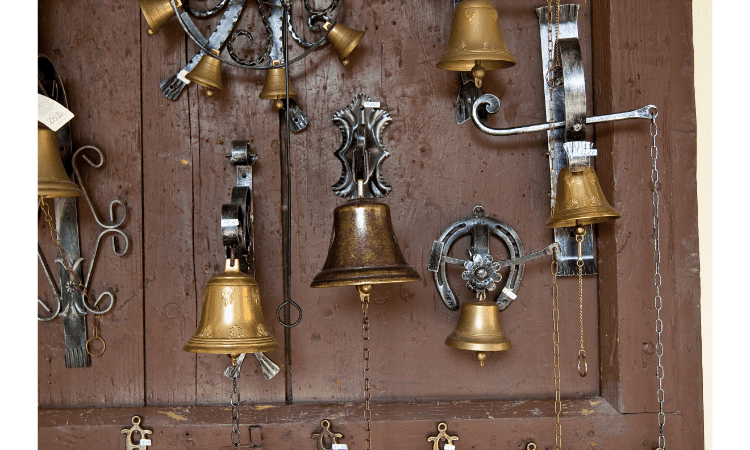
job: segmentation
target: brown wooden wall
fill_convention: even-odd
[[[484,135],[471,124],[456,125],[452,116],[458,75],[435,68],[448,40],[453,1],[345,2],[341,22],[367,32],[345,69],[327,48],[292,66],[291,77],[309,121],[306,131],[292,135],[292,295],[305,312],[287,343],[274,315],[282,294],[279,122],[270,102],[258,99],[265,73],[224,67],[224,90],[207,99],[203,88],[191,84],[174,103],[158,92],[159,81],[179,70],[197,49],[174,20],[151,38],[136,2],[39,0],[39,51],[56,63],[71,102],[74,146],[97,144],[108,158],[103,170],[84,169],[84,177],[101,212],[114,197],[128,203],[131,252],[121,259],[104,249],[92,280],[92,290],[116,289],[117,304],[101,321],[107,352],[85,369],[65,369],[61,320],[39,324],[39,448],[112,448],[123,445],[121,431],[137,413],[153,431],[154,448],[230,447],[229,380],[220,375],[230,359],[181,351],[196,328],[205,283],[223,268],[219,216],[236,176],[224,157],[233,139],[249,139],[258,159],[254,177],[257,274],[267,327],[283,347],[267,355],[283,367],[285,347],[292,363],[270,382],[263,379],[253,360],[248,362],[239,381],[243,447],[315,448],[309,437],[327,417],[351,448],[363,447],[361,308],[354,288],[313,289],[308,286],[326,258],[334,208],[343,202],[330,191],[341,167],[333,155],[341,136],[330,118],[360,91],[384,103],[394,120],[385,130],[384,143],[392,154],[383,167],[394,192],[386,198],[403,254],[422,276],[421,283],[375,286],[370,310],[374,448],[425,448],[439,421],[446,421],[459,447],[518,449],[533,441],[541,448],[554,448],[552,341],[549,260],[527,263],[518,299],[500,314],[502,325],[514,348],[491,356],[481,369],[472,354],[443,345],[459,316],[444,307],[426,267],[432,242],[445,227],[478,206],[516,229],[528,253],[551,243],[545,134],[500,138]],[[604,114],[654,104],[659,107],[662,273],[664,301],[667,441],[671,448],[703,448],[699,272],[695,167],[696,142],[690,0],[651,1],[630,0],[581,3],[579,25],[587,83],[588,114]],[[588,128],[599,150],[597,169],[604,192],[623,218],[598,227],[600,275],[584,278],[584,319],[590,374],[580,379],[575,366],[578,341],[577,279],[561,278],[561,344],[564,448],[655,448],[657,437],[650,143],[648,122],[631,121]],[[510,69],[487,73],[484,90],[501,98],[502,110],[489,119],[493,126],[520,126],[545,121],[538,29],[534,3],[495,0],[506,42],[519,64]],[[81,207],[82,254],[91,254],[96,227],[89,212]],[[462,302],[469,298],[456,270],[451,281]],[[55,249],[43,228],[39,241],[51,259]],[[49,296],[46,282],[39,276],[40,297]],[[466,242],[453,253],[465,256]]]

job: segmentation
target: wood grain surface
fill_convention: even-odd
[[[444,346],[460,315],[444,307],[427,266],[432,243],[448,225],[469,215],[476,204],[517,231],[527,254],[551,243],[546,138],[543,133],[498,138],[482,134],[471,122],[456,126],[453,114],[459,75],[435,67],[448,42],[453,2],[344,2],[340,23],[367,32],[345,68],[327,45],[290,67],[290,77],[309,122],[306,130],[291,135],[292,217],[292,298],[303,307],[303,319],[286,341],[275,312],[282,299],[280,139],[278,114],[271,101],[258,99],[266,72],[223,67],[223,89],[208,98],[204,88],[191,83],[174,103],[158,92],[161,80],[176,73],[198,50],[174,19],[151,37],[136,2],[39,0],[39,49],[57,65],[72,103],[74,144],[94,144],[106,151],[107,165],[84,175],[100,212],[113,197],[126,201],[130,210],[125,230],[131,237],[131,253],[120,259],[104,248],[92,284],[117,289],[116,308],[101,320],[108,351],[85,369],[65,369],[61,321],[39,324],[39,448],[109,448],[120,445],[132,415],[141,415],[158,448],[230,447],[229,380],[221,375],[230,358],[182,351],[200,319],[203,292],[208,279],[224,270],[219,215],[235,181],[235,171],[226,160],[233,139],[248,139],[259,159],[254,168],[255,268],[267,327],[282,348],[267,355],[283,369],[271,382],[263,379],[254,358],[247,361],[240,378],[242,447],[314,448],[309,437],[327,417],[352,448],[363,446],[361,306],[355,287],[312,289],[309,282],[322,267],[330,244],[334,208],[345,202],[330,191],[342,169],[333,154],[342,138],[331,117],[361,91],[383,104],[393,118],[382,138],[390,154],[382,169],[394,191],[382,200],[390,206],[394,230],[405,258],[423,276],[420,282],[374,286],[370,308],[373,447],[425,448],[439,421],[448,421],[448,432],[461,436],[458,446],[518,449],[533,441],[541,448],[554,448],[553,379],[550,259],[527,262],[518,297],[499,317],[512,346],[511,350],[490,353],[481,369],[473,353]],[[630,110],[652,103],[659,107],[659,159],[667,437],[670,448],[703,448],[695,163],[696,141],[690,1],[672,0],[658,6],[641,0],[580,3],[579,24],[589,115]],[[657,436],[650,141],[648,121],[628,121],[587,127],[587,136],[599,150],[596,166],[602,189],[622,219],[598,226],[599,275],[584,278],[584,324],[589,375],[582,379],[575,370],[579,336],[578,280],[559,277],[564,446],[570,448],[655,448]],[[492,127],[521,126],[545,122],[538,24],[534,8],[543,5],[495,0],[505,41],[518,63],[512,68],[488,72],[482,89],[501,98],[501,110],[488,118]],[[80,208],[83,255],[92,250],[95,225],[88,212]],[[450,283],[462,302],[472,299],[458,268],[449,272]],[[508,256],[501,242],[493,239],[490,250],[497,261]],[[452,257],[466,258],[468,237],[452,248]],[[55,248],[41,228],[39,240],[51,259]],[[237,29],[258,19],[250,6]],[[215,21],[196,21],[209,34]],[[49,290],[40,276],[39,293]]]

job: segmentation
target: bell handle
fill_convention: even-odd
[[[495,128],[487,126],[479,120],[480,108],[484,106],[487,112],[491,114],[497,113],[500,108],[500,101],[494,94],[484,94],[477,99],[472,106],[471,113],[472,120],[479,130],[487,134],[494,136],[505,136],[546,131],[550,130],[550,124],[546,123],[510,128]],[[656,110],[656,106],[652,105],[646,105],[644,107],[630,111],[598,116],[586,117],[586,125],[630,119],[646,119],[651,120],[657,116],[651,110]],[[553,128],[565,128],[565,121],[558,121],[553,124]]]
[[[493,262],[493,266],[498,268],[507,266],[524,264],[529,261],[545,255],[552,255],[555,251],[560,252],[560,247],[559,243],[555,242],[540,250],[518,258],[508,260]],[[466,261],[448,256],[443,256],[443,261],[447,263],[458,265],[463,267],[470,261]]]

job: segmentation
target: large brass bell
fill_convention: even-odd
[[[497,10],[489,0],[464,0],[456,6],[453,16],[450,35],[447,49],[437,66],[442,69],[454,71],[471,71],[477,87],[481,87],[485,71],[506,68],[514,66],[516,62],[505,44],[500,27]]]
[[[268,69],[265,82],[262,90],[259,96],[262,99],[277,100],[276,105],[277,109],[281,109],[283,107],[283,103],[281,100],[286,98],[286,67],[276,67],[274,68]],[[290,98],[296,97],[297,93],[290,80],[289,85],[289,94]],[[272,64],[280,64],[280,61],[273,61]]]
[[[314,278],[310,287],[324,287],[419,281],[421,277],[406,261],[399,247],[392,225],[389,206],[370,199],[354,199],[336,208],[334,212],[333,237],[323,269]]]
[[[139,5],[144,16],[149,26],[147,33],[150,36],[154,35],[171,17],[175,15],[175,12],[169,0],[139,0]],[[180,0],[175,0],[176,7],[181,7],[182,5]]]
[[[511,341],[504,335],[499,322],[499,307],[493,301],[480,301],[464,302],[461,307],[459,322],[452,334],[446,339],[445,344],[450,347],[465,350],[472,350],[477,352],[477,357],[482,367],[487,356],[486,352],[493,351],[503,351],[511,348]]]
[[[38,196],[45,198],[74,197],[81,196],[82,192],[78,185],[71,181],[64,168],[58,144],[57,134],[53,131],[43,125],[38,124]]]
[[[213,90],[222,90],[221,66],[222,62],[218,59],[204,54],[198,63],[185,77],[192,82],[194,82],[208,89],[207,94],[209,97],[213,94]],[[212,53],[217,56],[221,53],[216,49],[212,49]]]
[[[326,39],[329,41],[336,52],[342,65],[347,66],[349,63],[348,57],[365,34],[365,32],[352,29],[338,23],[333,26]],[[331,26],[330,22],[326,22],[323,27],[327,32]]]
[[[571,171],[567,166],[560,170],[558,177],[556,199],[554,210],[546,225],[550,228],[570,227],[572,226],[593,224],[619,218],[620,216],[608,203],[603,193],[596,174],[593,168],[587,167],[579,171]]]
[[[238,258],[234,260],[234,266],[228,258],[224,273],[212,277],[207,284],[204,293],[201,318],[195,333],[183,349],[188,352],[237,355],[244,353],[266,352],[278,349],[279,345],[266,329],[261,306],[258,285],[254,278],[240,271]]]

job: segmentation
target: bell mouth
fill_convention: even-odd
[[[193,336],[185,346],[183,350],[187,352],[215,354],[234,354],[247,353],[268,352],[276,350],[281,347],[272,336],[268,336],[255,338],[237,339],[204,338]]]

